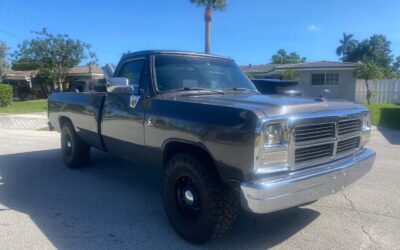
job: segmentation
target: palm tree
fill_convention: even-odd
[[[343,33],[343,39],[340,40],[340,44],[341,44],[336,50],[336,54],[339,56],[341,56],[342,61],[346,61],[348,55],[351,50],[352,49],[356,46],[357,42],[354,38],[353,40],[353,34],[349,34]]]
[[[205,53],[209,54],[210,52],[210,35],[211,31],[212,11],[215,10],[221,10],[221,11],[225,9],[227,5],[227,0],[190,0],[191,2],[199,6],[201,6],[205,8],[204,18],[205,22]]]

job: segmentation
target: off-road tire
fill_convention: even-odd
[[[71,123],[66,122],[61,129],[61,145],[62,155],[64,162],[69,168],[74,169],[82,168],[88,165],[90,160],[90,146],[81,140],[76,133]]]
[[[239,203],[236,193],[225,185],[221,180],[216,170],[209,161],[202,159],[191,154],[177,154],[170,159],[165,168],[163,196],[165,209],[168,217],[173,227],[180,236],[186,240],[194,244],[200,244],[210,240],[221,236],[231,229],[236,219]],[[193,179],[198,191],[200,212],[197,219],[188,219],[182,211],[176,189],[177,181],[181,178],[186,175]]]

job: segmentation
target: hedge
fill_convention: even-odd
[[[12,100],[13,93],[12,86],[7,84],[4,84],[0,83],[0,107],[7,107],[11,104]]]
[[[389,128],[398,129],[400,129],[400,105],[392,104],[372,104],[368,105],[365,105],[370,109],[372,118],[372,124],[378,126]]]

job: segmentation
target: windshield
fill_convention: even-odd
[[[242,90],[257,91],[254,85],[232,60],[217,58],[197,56],[179,55],[156,55],[155,60],[156,80],[157,90],[161,92],[180,90],[202,89],[211,90],[226,90],[231,89],[235,90],[239,89]]]

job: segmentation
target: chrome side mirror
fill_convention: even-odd
[[[109,83],[107,86],[107,91],[110,93],[114,93],[121,94],[130,95],[129,101],[129,105],[131,108],[135,108],[140,100],[140,96],[136,95],[134,95],[134,87],[131,85],[129,85],[129,81],[127,78],[123,77],[115,77],[113,78],[109,78]]]
[[[130,100],[130,106],[131,108],[135,108],[137,105],[140,99],[140,96],[135,95],[131,95]]]
[[[112,77],[114,78],[109,78],[109,82],[107,84],[107,92],[112,93],[129,94],[133,94],[134,92],[133,86],[129,85],[129,81],[127,78],[123,77]]]

